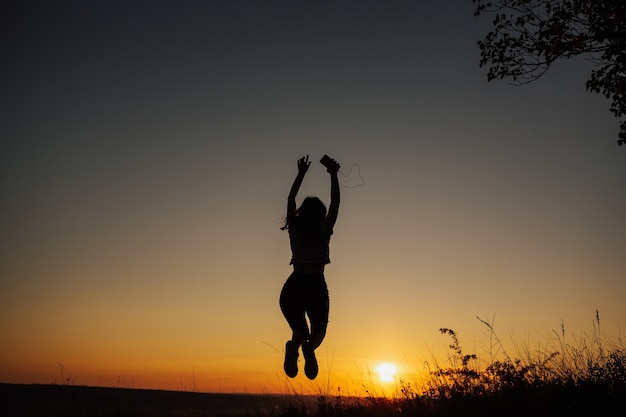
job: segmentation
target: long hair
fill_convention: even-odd
[[[286,230],[293,227],[300,228],[304,230],[314,228],[326,217],[327,211],[326,207],[322,201],[317,197],[310,196],[305,198],[300,207],[296,209],[294,213],[288,213],[285,224],[281,229]]]

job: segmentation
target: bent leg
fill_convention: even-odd
[[[320,346],[324,339],[326,334],[328,321],[328,314],[324,315],[326,316],[320,315],[321,316],[314,315],[312,318],[310,315],[311,325],[311,332],[308,339],[308,343],[312,349],[316,349]]]
[[[308,344],[313,350],[320,346],[325,337],[327,329],[329,314],[329,293],[325,281],[323,280],[318,283],[314,291],[315,297],[311,301],[307,310],[311,326],[311,332],[308,339]]]
[[[301,345],[308,339],[309,331],[304,312],[293,314],[282,311],[289,325],[292,330],[292,336],[291,340],[299,347]]]
[[[284,285],[280,295],[280,308],[292,331],[292,340],[298,347],[308,339],[309,329],[306,321],[305,312],[305,308],[300,296],[300,291],[297,278],[296,280],[292,274]]]

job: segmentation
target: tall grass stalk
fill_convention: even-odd
[[[457,333],[450,328],[441,328],[440,333],[450,338],[450,352],[444,365],[435,359],[427,364],[428,372],[426,376],[412,381],[401,381],[397,394],[390,397],[367,396],[363,398],[350,400],[340,397],[320,396],[317,410],[306,409],[294,414],[281,414],[292,416],[419,416],[423,417],[438,416],[523,416],[532,415],[552,417],[559,416],[573,417],[595,415],[626,415],[626,349],[621,339],[611,340],[602,336],[600,329],[600,315],[596,312],[591,335],[568,336],[563,321],[559,332],[553,331],[547,345],[531,350],[529,346],[516,345],[519,358],[508,353],[494,327],[494,319],[477,319],[487,328],[488,348],[484,359],[476,353],[467,353]]]

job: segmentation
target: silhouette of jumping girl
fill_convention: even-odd
[[[305,361],[304,372],[309,379],[315,379],[318,373],[318,365],[315,355],[315,349],[321,345],[326,333],[329,314],[329,295],[324,275],[325,264],[330,263],[329,252],[329,243],[338,214],[340,199],[340,189],[337,175],[340,165],[334,160],[325,156],[321,161],[326,167],[331,179],[331,201],[328,212],[323,202],[318,197],[307,197],[297,209],[295,199],[310,164],[308,155],[297,161],[298,171],[288,197],[286,223],[282,229],[288,231],[291,245],[293,271],[283,286],[280,296],[280,308],[292,331],[292,339],[286,342],[284,367],[285,373],[293,379],[298,373],[298,352],[301,346]],[[306,319],[307,315],[310,323],[310,332]]]

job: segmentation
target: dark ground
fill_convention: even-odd
[[[130,416],[137,417],[184,416],[189,417],[202,416],[221,417],[252,416],[274,414],[291,406],[299,407],[316,403],[315,397],[272,395],[201,393],[121,388],[108,388],[64,385],[22,384],[0,384],[0,417],[39,417],[58,416],[71,417],[78,416],[117,417]]]

